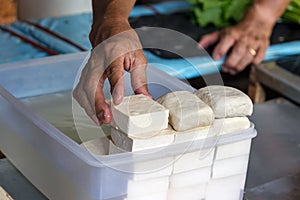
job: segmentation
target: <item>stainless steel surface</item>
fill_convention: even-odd
[[[300,107],[293,104],[283,99],[277,99],[265,103],[254,105],[254,113],[251,117],[251,121],[255,123],[258,132],[258,136],[253,140],[246,186],[245,199],[250,200],[300,200],[300,177],[299,179],[300,171]]]
[[[257,187],[251,189],[247,191],[245,196],[244,199],[247,200],[299,200],[300,198],[300,174],[296,175],[293,175],[285,177],[269,182]]]
[[[283,99],[277,99],[265,103],[254,105],[254,112],[251,118],[255,125],[258,135],[253,141],[249,165],[247,184],[247,188],[251,188],[288,175],[300,173],[300,107],[297,106]]]

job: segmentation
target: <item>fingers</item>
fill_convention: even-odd
[[[98,125],[100,125],[99,121],[94,110],[89,101],[85,92],[81,86],[83,84],[79,83],[73,92],[73,96],[77,101],[82,108],[84,108],[85,111],[90,118]]]
[[[136,95],[137,94],[144,94],[144,95],[149,97],[152,98],[151,94],[148,92],[147,81],[146,71],[147,63],[146,59],[142,50],[138,50],[134,52],[134,57],[136,58],[132,65],[132,67],[130,70],[131,80],[131,84]]]
[[[118,105],[119,104],[122,102],[124,95],[124,65],[128,65],[128,61],[130,63],[128,60],[128,58],[124,58],[124,56],[121,56],[111,63],[111,64],[106,70],[106,74],[109,80],[111,88],[111,92],[113,100],[113,103]]]
[[[84,108],[85,111],[90,118],[98,125],[99,125],[99,121],[98,120],[95,112],[94,99],[95,98],[92,98],[93,100],[91,103],[89,96],[88,98],[88,92],[90,91],[85,90],[86,85],[86,79],[88,75],[88,68],[87,66],[90,66],[92,62],[90,58],[89,60],[85,68],[82,70],[80,80],[73,92],[73,96],[77,101],[82,108]]]
[[[222,33],[221,32],[222,36],[219,42],[216,46],[214,50],[212,55],[215,60],[219,60],[220,59],[224,56],[226,55],[226,54],[229,50],[235,43],[236,42],[236,38],[232,35],[232,33],[226,30],[225,29]]]
[[[253,31],[251,32],[246,32],[239,26],[235,26],[237,27],[232,27],[225,29],[221,31],[220,40],[213,52],[213,58],[218,59],[222,57],[227,54],[227,57],[222,66],[222,70],[231,74],[235,74],[241,71],[247,67],[250,63],[257,65],[261,63],[265,57],[265,53],[269,45],[269,38],[265,36],[265,34],[258,32]]]
[[[209,34],[204,35],[199,42],[199,46],[204,47],[202,48],[207,48],[211,45],[212,45],[218,41],[220,36],[219,31],[214,32]]]
[[[257,51],[257,53],[253,61],[254,66],[255,65],[259,65],[264,59],[266,55],[267,48],[269,47],[269,40],[267,40],[266,43],[262,43],[260,47]]]
[[[222,68],[224,72],[227,72],[231,74],[236,74],[236,73],[241,71],[248,65],[253,62],[256,52],[255,48],[256,50],[258,47],[258,43],[254,42],[251,42],[251,48],[249,43],[248,43],[250,39],[247,37],[243,37],[238,41],[237,41],[235,45],[232,48],[231,52],[228,56],[224,63]]]
[[[110,123],[112,120],[112,115],[108,104],[106,103],[105,98],[103,91],[103,87],[105,79],[106,79],[106,75],[103,75],[99,81],[96,92],[95,97],[95,106],[96,116],[99,122],[99,125],[104,124],[102,123],[106,124]]]

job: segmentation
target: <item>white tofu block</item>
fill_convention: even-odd
[[[170,187],[173,188],[179,188],[192,186],[201,184],[206,183],[210,180],[211,176],[211,167],[205,167],[203,168],[202,168],[185,172],[181,173],[173,174],[170,176]]]
[[[168,200],[182,200],[186,199],[187,200],[204,200],[206,195],[207,185],[207,183],[203,184],[198,184],[198,185],[181,188],[170,188],[168,192]]]
[[[248,118],[246,117],[234,117],[232,118],[227,118],[219,119],[215,119],[213,125],[213,130],[215,135],[223,135],[231,133],[237,132],[248,129],[249,128],[251,124]]]
[[[166,200],[167,198],[168,193],[166,192],[160,192],[162,193],[157,193],[149,194],[141,196],[132,197],[128,198],[123,199],[125,200]]]
[[[151,132],[155,132],[159,131],[168,127],[168,120],[169,110],[155,101],[145,96],[140,94],[141,95],[125,96],[121,104],[117,105],[111,104],[111,108],[114,121],[113,126],[117,129],[121,129],[122,131],[130,136],[138,136],[141,134]]]
[[[174,131],[170,128],[155,132],[145,133],[138,136],[140,137],[129,136],[121,131],[114,128],[111,128],[111,136],[113,141],[115,145],[124,150],[132,152],[137,151],[148,149],[153,149],[159,147],[167,146],[173,143],[174,141]]]
[[[172,174],[173,166],[173,157],[169,156],[171,157],[167,157],[160,159],[152,160],[141,162],[136,162],[130,166],[130,169],[126,170],[128,174],[128,179],[133,180],[143,180],[152,179],[156,178],[169,176]],[[114,145],[112,141],[110,141],[110,154],[120,153],[124,153],[125,152],[121,149]]]
[[[173,166],[173,174],[180,173],[205,167],[209,167],[212,165],[214,156],[214,149],[205,149],[203,150],[197,151],[183,154],[175,157],[174,163]]]
[[[173,161],[172,157],[167,157],[165,158],[159,159],[141,162],[135,163],[133,167],[135,173],[132,173],[130,177],[130,179],[135,180],[147,180],[162,177],[168,176],[169,177],[172,173],[173,167],[172,163]]]
[[[0,200],[13,200],[13,199],[0,185]],[[164,198],[167,199],[167,198],[168,197]]]
[[[231,176],[219,179],[214,179],[209,182],[207,190],[207,194],[205,200],[217,200],[221,199],[224,200],[239,200],[243,199],[243,192],[245,184],[246,178],[246,174],[241,174],[239,175]]]
[[[109,139],[106,137],[101,137],[103,138],[99,138],[84,142],[85,143],[80,144],[80,146],[84,148],[90,152],[96,155],[108,155],[109,151]]]
[[[127,198],[135,198],[139,196],[146,196],[155,193],[167,193],[169,186],[169,177],[160,177],[162,178],[158,178],[143,180],[130,180],[128,181],[127,192]]]
[[[175,136],[174,143],[188,142],[196,140],[204,139],[212,135],[211,130],[212,132],[211,126],[207,126],[205,127],[201,127],[188,130],[184,131],[181,131],[175,132]]]
[[[169,122],[176,131],[183,131],[195,128],[200,127],[211,125],[214,119],[213,110],[195,95],[193,93],[186,91],[176,91],[164,95],[160,97],[160,98],[156,100],[170,111],[169,118]]]
[[[209,86],[202,88],[194,93],[203,101],[212,108],[213,112],[214,112],[215,118],[222,118],[237,117],[250,116],[253,111],[253,105],[251,100],[248,96],[238,89],[226,86],[212,85],[214,86]]]
[[[221,178],[235,175],[240,174],[246,173],[247,171],[248,165],[249,155],[244,155],[242,156],[241,156],[219,160],[214,161],[212,169],[212,178]]]
[[[174,142],[177,143],[185,142],[203,139],[210,137],[227,134],[235,132],[244,130],[249,128],[251,123],[247,117],[235,117],[233,118],[215,119],[212,126],[203,127],[187,130],[188,131],[175,132],[175,138]]]
[[[237,157],[243,155],[248,155],[250,152],[251,142],[252,140],[250,139],[246,139],[248,140],[245,140],[237,142],[219,146],[216,149],[216,153],[215,160],[220,160],[233,157]]]

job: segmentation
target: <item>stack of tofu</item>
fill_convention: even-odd
[[[103,145],[100,140],[87,142],[83,145],[89,149],[99,149],[93,151],[101,154],[114,154],[126,152],[139,152],[143,150],[158,149],[162,152],[164,147],[174,144],[182,144],[200,140],[204,141],[208,138],[215,138],[209,142],[216,142],[208,147],[195,151],[189,151],[185,149],[178,155],[165,157],[160,159],[147,161],[134,164],[134,171],[139,172],[131,175],[127,185],[127,199],[138,199],[175,200],[180,199],[199,200],[203,199],[208,200],[220,199],[225,200],[238,200],[244,187],[251,141],[250,139],[228,144],[217,145],[218,137],[229,133],[241,131],[250,127],[250,123],[247,117],[252,114],[252,103],[248,96],[235,88],[220,86],[208,86],[193,93],[186,91],[177,91],[166,94],[155,101],[142,95],[126,96],[120,105],[112,105],[112,111],[114,120],[111,127],[111,139]]]

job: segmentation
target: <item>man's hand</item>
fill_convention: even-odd
[[[282,14],[291,0],[253,0],[253,3],[245,14],[241,22],[234,26],[206,35],[200,40],[199,45],[205,48],[215,43],[217,43],[212,55],[214,59],[218,60],[227,54],[227,58],[223,64],[222,70],[231,74],[235,74],[243,70],[247,65],[252,64],[258,65],[264,60],[266,50],[269,46],[269,42],[273,27],[277,20]]]
[[[218,60],[227,54],[228,56],[224,62],[222,66],[222,70],[231,74],[235,74],[238,72],[242,71],[245,67],[251,63],[257,65],[261,63],[265,57],[265,53],[269,45],[269,38],[272,28],[263,29],[260,25],[251,26],[251,23],[243,22],[238,25],[226,28],[206,35],[200,40],[199,45],[205,48],[215,43],[218,43],[214,49],[212,56],[214,59]]]
[[[136,94],[143,94],[150,97],[152,96],[148,93],[146,77],[146,70],[147,62],[145,57],[138,37],[135,31],[130,26],[127,20],[122,21],[118,20],[115,21],[111,20],[106,23],[103,23],[99,29],[94,29],[91,31],[90,38],[94,48],[87,64],[83,69],[80,80],[73,93],[73,96],[84,109],[89,116],[96,124],[100,125],[104,123],[110,123],[112,119],[112,115],[108,104],[105,100],[103,90],[105,78],[108,78],[111,88],[111,92],[114,104],[120,104],[124,95],[124,70],[130,72],[131,78],[131,84]]]

